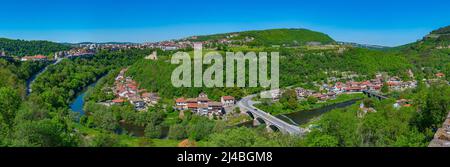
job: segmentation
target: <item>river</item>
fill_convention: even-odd
[[[122,122],[120,122],[120,128],[116,129],[115,132],[117,134],[128,134],[136,137],[140,137],[144,136],[145,127],[129,124]],[[70,109],[74,112],[76,112],[80,114],[80,116],[85,115],[84,108],[83,110],[85,101],[84,98],[88,89],[95,86],[97,82],[95,82],[87,87],[82,91],[78,94],[74,101],[70,104]],[[162,129],[161,138],[167,138],[168,134],[169,128],[164,126]]]
[[[96,87],[95,86],[97,82],[94,82],[94,83],[85,88],[82,92],[78,94],[78,95],[75,99],[70,105],[70,108],[71,110],[80,114],[80,116],[84,115],[85,113],[83,109],[84,105],[84,98],[87,90],[92,87]]]

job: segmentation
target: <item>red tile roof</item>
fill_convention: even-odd
[[[188,103],[188,108],[197,108],[198,106],[198,104],[196,103]]]
[[[223,96],[222,98],[225,100],[234,100],[236,99],[232,96]]]
[[[124,101],[125,100],[119,98],[117,99],[112,100],[112,102],[117,103],[123,103]]]
[[[46,59],[48,57],[41,55],[37,55],[33,57],[36,59]]]
[[[438,77],[444,77],[446,75],[442,73],[436,73],[438,74],[434,74]]]
[[[183,98],[179,98],[175,100],[177,104],[178,103],[183,103],[187,101]]]

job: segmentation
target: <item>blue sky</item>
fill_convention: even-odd
[[[421,1],[417,0],[401,1],[384,0],[372,1],[343,0],[329,1],[324,0],[311,1],[276,0],[245,1],[241,0],[219,1],[192,0],[188,1],[173,1],[115,0],[43,0],[39,1],[23,0],[0,0],[0,37],[15,38],[32,40],[41,39],[62,42],[81,42],[85,41],[104,42],[111,41],[150,42],[201,34],[207,34],[247,30],[278,28],[305,28],[326,33],[336,40],[381,45],[394,46],[416,41],[425,35],[430,31],[440,27],[450,25],[450,2],[446,0],[433,0]]]

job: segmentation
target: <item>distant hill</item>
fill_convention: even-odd
[[[120,44],[135,44],[137,43],[129,42],[81,42],[79,43],[65,43],[63,44],[76,45],[83,45],[98,44],[103,44],[101,45],[108,44],[113,44],[111,45]]]
[[[58,51],[69,50],[70,46],[65,45],[53,42],[47,41],[34,40],[32,41],[20,40],[16,40],[4,38],[0,38],[0,51],[3,50],[5,51],[7,55],[16,56],[34,55],[39,54],[47,55]]]
[[[450,34],[450,26],[445,26],[447,27],[440,28],[431,32],[431,34]]]
[[[351,42],[336,42],[339,44],[343,45],[347,45],[360,48],[364,48],[374,50],[383,50],[391,48],[387,46],[374,45],[366,44],[362,44]]]
[[[286,45],[290,46],[295,45],[304,45],[310,43],[316,43],[327,44],[336,42],[332,38],[327,35],[323,33],[318,32],[305,29],[271,29],[267,30],[260,30],[237,32],[211,35],[197,36],[189,38],[189,40],[198,42],[211,40],[214,41],[224,39],[241,41],[249,45],[263,46],[278,45]]]
[[[448,26],[432,31],[422,39],[416,42],[393,48],[389,50],[405,56],[411,62],[416,65],[417,68],[425,70],[424,72],[431,76],[435,73],[440,72],[444,72],[450,80],[450,71],[450,26]]]

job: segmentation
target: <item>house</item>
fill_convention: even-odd
[[[222,102],[218,102],[210,100],[206,94],[202,92],[197,98],[190,98],[186,99],[182,97],[175,100],[176,103],[174,108],[179,111],[190,110],[194,113],[203,116],[210,116],[208,117],[212,118],[215,116],[221,116],[224,114],[225,106],[233,106],[235,102],[235,101],[234,97],[230,96],[224,96],[221,98]]]
[[[37,55],[33,56],[26,56],[21,58],[21,61],[42,61],[47,60],[47,57],[42,55]]]
[[[142,98],[136,96],[134,97],[130,97],[129,99],[130,103],[132,103],[135,107],[136,110],[144,110],[146,108],[146,104]]]
[[[395,102],[397,103],[394,103],[393,107],[396,108],[403,107],[401,106],[405,107],[409,107],[411,106],[411,102],[413,101],[406,99],[400,99]]]
[[[182,98],[179,98],[175,100],[176,104],[176,109],[178,110],[182,110],[180,111],[184,110],[187,110],[188,108],[187,102],[186,99]]]
[[[325,94],[319,93],[315,93],[310,96],[312,96],[316,98],[321,101],[327,100],[328,98],[329,97]]]
[[[282,90],[278,89],[273,89],[275,90],[272,90],[261,92],[261,97],[268,98],[266,97],[270,97],[272,100],[273,101],[278,101],[282,94]]]
[[[224,107],[233,107],[235,104],[235,98],[232,96],[222,96],[221,99],[221,103],[222,103]]]
[[[141,97],[147,104],[152,105],[157,104],[159,99],[160,99],[160,98],[157,93],[151,93],[145,92],[143,93],[142,93]]]
[[[193,112],[197,112],[198,110],[198,105],[197,101],[193,101],[195,102],[189,100],[188,98],[187,103],[187,108]]]
[[[197,107],[197,114],[203,116],[203,115],[207,115],[209,111],[208,108],[209,107],[207,103],[203,104],[198,104]]]
[[[435,76],[439,78],[441,78],[445,77],[445,74],[440,72],[438,73],[436,73]]]
[[[125,101],[125,100],[120,98],[115,98],[117,99],[112,100],[112,103],[117,104],[126,102]]]
[[[296,91],[297,99],[302,99],[306,98],[314,93],[313,92],[313,91],[302,88],[296,88],[295,91]]]
[[[336,98],[336,93],[334,92],[328,92],[327,94],[328,98],[332,98],[332,99]]]
[[[223,108],[223,104],[220,102],[213,102],[215,101],[208,103],[208,110],[212,111],[213,112],[219,112],[219,111],[221,112]]]

